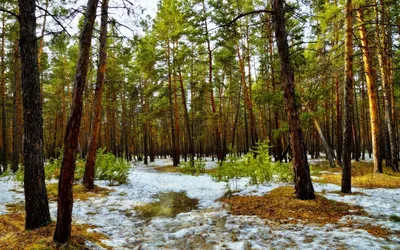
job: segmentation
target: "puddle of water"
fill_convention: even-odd
[[[187,197],[186,192],[163,192],[158,194],[153,197],[159,200],[148,204],[137,206],[136,205],[135,209],[139,214],[142,217],[146,219],[151,219],[154,217],[175,217],[177,214],[191,211],[192,210],[197,209],[198,203],[198,199],[194,199]]]

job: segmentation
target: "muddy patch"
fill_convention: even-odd
[[[163,192],[154,196],[157,200],[157,201],[150,203],[142,205],[136,206],[134,207],[137,212],[139,216],[145,219],[151,219],[155,217],[167,217],[171,218],[176,216],[178,214],[188,212],[194,210],[198,208],[198,199],[189,198],[186,194],[186,192]]]

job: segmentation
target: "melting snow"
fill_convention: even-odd
[[[296,224],[281,224],[251,216],[232,216],[223,205],[215,200],[223,196],[226,191],[226,183],[216,182],[210,177],[206,175],[198,176],[191,176],[178,173],[159,173],[153,167],[172,165],[172,161],[168,159],[157,159],[155,163],[150,163],[148,167],[137,163],[130,172],[128,184],[112,188],[116,190],[106,197],[92,198],[86,201],[75,201],[73,211],[73,219],[78,223],[86,223],[98,226],[94,230],[107,234],[111,238],[103,242],[117,249],[199,249],[203,248],[222,249],[327,249],[337,248],[364,249],[399,249],[400,237],[392,236],[389,240],[373,236],[364,230],[349,228],[339,224],[329,224],[324,226]],[[400,189],[364,189],[354,188],[353,191],[361,192],[367,195],[354,195],[342,196],[330,192],[340,190],[340,187],[332,184],[322,184],[314,183],[315,190],[329,199],[345,202],[362,206],[370,215],[369,217],[357,216],[349,216],[342,218],[343,222],[350,219],[357,223],[379,225],[389,229],[400,230],[400,223],[392,222],[388,219],[390,215],[400,215]],[[188,197],[198,199],[200,209],[186,213],[179,214],[174,218],[154,218],[150,220],[141,219],[133,208],[136,205],[153,202],[157,193],[171,191],[178,192],[185,191]],[[7,178],[0,178],[0,214],[6,212],[5,204],[23,201],[24,195],[10,190],[17,188],[21,189],[19,184]],[[239,195],[263,195],[281,184],[271,184],[256,186],[246,186],[247,179],[238,179],[238,187],[242,190]],[[50,202],[50,209],[54,221],[56,213],[56,202]],[[210,168],[216,165],[209,158],[206,164]],[[105,182],[96,182],[98,186],[107,187]]]

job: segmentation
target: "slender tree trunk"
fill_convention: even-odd
[[[269,129],[270,136],[269,136],[271,141],[274,145],[273,146],[275,158],[275,161],[281,161],[281,163],[283,159],[282,154],[282,144],[281,140],[282,138],[280,135],[273,139],[273,141],[271,140],[272,138],[272,132],[273,128],[272,125],[271,127],[272,123],[275,129],[279,129],[279,115],[276,107],[274,107],[273,118],[273,123],[271,121],[270,124],[271,124]],[[271,69],[270,69],[272,88],[273,93],[275,93],[276,89],[275,72],[275,68],[273,64],[273,33],[271,25],[271,18],[268,18],[266,25],[267,27],[268,44],[269,60],[270,65]],[[269,107],[269,117],[271,114],[271,110]]]
[[[205,1],[203,0],[202,3],[203,13],[204,17],[205,31],[207,43],[208,61],[208,80],[210,95],[211,104],[212,118],[213,127],[215,135],[215,149],[217,156],[218,160],[220,161],[224,160],[225,156],[224,156],[222,151],[221,136],[220,131],[218,125],[218,117],[216,109],[215,100],[213,91],[214,89],[212,72],[213,74],[213,59],[211,47],[211,43],[209,35],[207,17],[206,9],[205,5]]]
[[[174,93],[174,111],[175,125],[175,129],[176,135],[175,133],[176,142],[175,147],[176,145],[176,153],[178,160],[178,164],[179,164],[181,152],[180,154],[180,128],[179,123],[180,119],[179,114],[179,105],[177,95],[177,91],[176,74],[174,69],[174,71],[173,91]]]
[[[363,141],[361,151],[361,159],[364,160],[365,160],[365,155],[366,145],[368,138],[367,134],[366,133],[366,126],[365,107],[365,90],[364,85],[365,87],[364,81],[365,83],[364,76],[365,75],[362,75],[361,80],[361,120],[360,118],[361,124],[361,135],[363,139]]]
[[[354,101],[353,124],[353,135],[354,151],[353,153],[355,162],[356,161],[359,161],[360,155],[360,143],[362,139],[361,140],[360,133],[360,127],[359,114],[359,110],[358,105],[356,92],[352,92],[354,93],[353,98],[354,96]]]
[[[250,147],[249,144],[248,122],[248,118],[246,104],[244,103],[243,111],[244,113],[244,130],[245,128],[244,135],[245,136],[244,139],[245,140],[244,147],[244,151],[245,153],[249,152]]]
[[[361,24],[359,31],[361,40],[363,61],[365,74],[367,85],[369,104],[369,108],[371,127],[373,159],[374,163],[374,172],[382,172],[382,163],[380,151],[380,138],[379,133],[380,131],[378,103],[378,96],[377,98],[378,91],[375,76],[375,70],[372,64],[372,57],[370,51],[369,44],[367,36],[367,31],[365,27],[362,9],[358,9],[357,12],[358,18]]]
[[[47,16],[47,12],[43,17],[43,24],[41,34],[41,38],[39,43],[38,54],[38,58],[39,72],[40,70],[41,62],[41,58],[44,46],[44,39],[46,27]],[[46,12],[48,10],[49,0],[46,0],[45,4],[45,8]],[[43,91],[43,89],[40,90]],[[41,86],[42,88],[42,85]],[[43,92],[42,93],[43,95]]]
[[[167,42],[167,52],[168,72],[168,85],[169,103],[169,107],[170,119],[171,125],[170,123],[171,129],[171,142],[172,140],[171,150],[173,161],[173,166],[178,166],[179,162],[179,156],[177,153],[176,137],[174,113],[173,97],[172,78],[172,74],[170,53],[171,47],[170,49],[169,39]]]
[[[241,88],[239,88],[238,99],[236,112],[234,120],[232,134],[231,145],[232,149],[234,148],[235,140],[235,136],[237,128],[238,120],[240,112],[240,108],[241,92]]]
[[[146,121],[144,122],[143,123],[143,150],[144,164],[147,165],[148,163],[148,154],[149,156],[148,149],[148,134],[147,121]]]
[[[14,173],[19,169],[20,156],[22,149],[23,127],[23,120],[22,97],[22,90],[21,67],[19,47],[19,41],[17,40],[15,41],[14,60],[14,68],[15,80],[13,98],[13,104],[14,108],[13,117],[13,147],[12,145],[13,150],[12,169]]]
[[[149,134],[149,154],[150,162],[154,162],[155,158],[155,147],[156,147],[155,143],[155,139],[157,135],[155,135],[152,124],[149,121],[149,128],[148,126]]]
[[[247,51],[247,55],[248,77],[248,105],[250,116],[250,126],[252,146],[253,148],[257,145],[258,141],[258,137],[256,125],[256,121],[254,113],[252,98],[252,87],[251,66],[251,55],[250,51],[249,32],[249,27],[247,24],[246,29],[246,35]]]
[[[184,117],[186,130],[186,134],[188,142],[188,152],[190,159],[191,165],[194,166],[194,152],[193,146],[194,142],[192,133],[190,127],[189,113],[188,113],[186,97],[186,92],[184,88],[183,79],[180,68],[178,72],[178,73],[182,98],[182,103],[184,110]]]
[[[239,43],[239,41],[236,46],[239,64],[241,75],[241,80],[243,91],[243,95],[245,103],[245,109],[248,110],[248,119],[250,119],[250,124],[251,144],[251,148],[255,147],[256,145],[257,140],[257,136],[255,128],[255,117],[254,117],[252,101],[250,96],[250,92],[246,82],[246,75],[244,62],[244,58],[241,57]]]
[[[69,242],[71,235],[72,209],[73,205],[73,184],[76,160],[76,151],[78,147],[78,142],[81,120],[83,99],[82,101],[84,87],[86,80],[90,55],[91,42],[98,0],[89,0],[87,6],[85,18],[80,38],[80,48],[74,83],[74,93],[70,116],[67,123],[66,133],[64,139],[64,154],[59,181],[58,192],[58,200],[57,223],[54,237],[54,241],[63,244]]]
[[[342,124],[342,112],[340,99],[341,93],[340,89],[341,91],[339,77],[338,71],[334,73],[335,95],[336,119],[336,154],[338,162],[341,164],[342,160],[341,161],[342,153],[343,137]],[[334,44],[336,47],[339,43],[339,24],[335,21],[334,28]],[[334,5],[337,6],[337,0],[334,0]]]
[[[22,81],[24,121],[24,179],[25,201],[26,220],[25,229],[35,229],[46,225],[51,222],[44,176],[43,143],[43,128],[42,109],[38,63],[36,28],[36,18],[35,16],[36,4],[35,0],[19,0],[20,22],[20,47],[21,59]]]
[[[275,33],[281,64],[281,79],[285,103],[288,115],[290,138],[292,154],[292,160],[295,176],[295,181],[296,197],[303,200],[315,199],[314,189],[311,181],[310,172],[307,160],[306,151],[299,117],[298,110],[295,100],[294,71],[290,59],[290,53],[287,39],[285,13],[283,5],[284,5],[284,0],[272,0],[272,9],[274,12],[273,17],[273,21],[275,28]]]
[[[95,168],[96,157],[98,145],[98,140],[100,127],[102,104],[103,87],[105,79],[107,56],[107,32],[108,10],[108,0],[103,0],[101,9],[101,22],[100,35],[99,62],[97,74],[96,85],[94,100],[94,105],[93,109],[94,114],[94,118],[90,143],[88,155],[87,156],[85,170],[83,180],[83,184],[87,189],[91,190],[94,188]]]
[[[399,171],[399,167],[397,155],[398,154],[396,136],[395,127],[392,112],[392,99],[391,82],[390,71],[389,64],[390,66],[387,50],[388,50],[387,41],[386,31],[385,27],[386,15],[386,9],[384,1],[380,0],[381,8],[381,17],[379,20],[378,13],[378,5],[375,6],[376,24],[376,38],[378,50],[378,59],[380,67],[383,90],[384,107],[385,137],[385,144],[390,150],[387,154],[386,161],[386,165],[390,165],[395,172]]]
[[[7,117],[5,106],[6,100],[5,79],[5,61],[4,63],[5,56],[5,52],[4,48],[5,44],[5,16],[3,13],[2,20],[2,35],[1,56],[1,102],[2,124],[2,149],[1,153],[3,172],[6,171],[7,167],[7,126],[6,121]],[[0,172],[1,174],[1,169]]]
[[[345,73],[344,96],[343,104],[344,108],[344,119],[343,142],[343,151],[342,160],[343,160],[341,192],[346,193],[351,193],[351,151],[352,137],[353,111],[354,113],[353,104],[354,97],[353,88],[353,36],[352,29],[353,23],[352,4],[352,0],[346,0],[345,11],[346,16],[345,23]]]
[[[333,168],[335,167],[335,163],[334,162],[335,156],[331,148],[326,140],[322,130],[317,119],[315,118],[313,118],[313,120],[315,127],[322,142],[323,146],[325,149],[326,155],[327,157],[331,168]]]

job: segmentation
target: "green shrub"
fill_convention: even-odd
[[[46,162],[44,166],[45,174],[45,178],[46,180],[55,179],[59,179],[62,164],[63,156],[63,150],[61,149],[57,149],[58,155],[58,157],[54,158],[52,157]],[[85,166],[85,160],[84,160],[78,156],[77,155],[76,163],[76,167],[75,171],[74,180],[77,181],[81,180],[83,177]]]
[[[10,177],[14,178],[17,182],[23,183],[24,179],[24,170],[22,165],[19,165],[17,172],[14,172],[12,171],[10,165],[6,170],[6,171],[1,174],[0,175],[1,178],[6,177]]]
[[[86,162],[85,160],[79,157],[76,161],[76,166],[74,178],[77,181],[82,180],[84,175],[85,168]]]
[[[62,163],[63,155],[63,151],[62,149],[58,149],[56,150],[59,156],[56,158],[51,157],[45,164],[44,166],[45,172],[45,179],[48,180],[55,178],[59,178]]]
[[[10,168],[9,166],[6,170],[7,171],[5,171],[1,173],[0,171],[0,177],[2,177],[11,176],[13,173],[11,169]],[[2,168],[1,165],[0,168]]]
[[[249,184],[256,185],[271,181],[286,182],[293,182],[293,171],[288,164],[284,164],[280,162],[272,162],[268,151],[269,147],[267,143],[259,143],[255,149],[241,158],[233,156],[229,156],[227,160],[217,167],[215,172],[211,173],[211,174],[215,180],[228,182],[229,180],[233,180],[233,185],[235,185],[237,190],[237,179],[244,177],[249,177],[250,179]]]
[[[96,159],[96,178],[100,180],[105,180],[109,181],[110,185],[118,185],[122,184],[127,183],[129,170],[130,169],[130,165],[126,160],[115,157],[112,153],[105,153],[105,149],[99,149]]]
[[[396,215],[395,216],[394,214],[390,216],[390,220],[396,222],[400,222],[400,217]]]
[[[194,160],[193,165],[191,161],[184,162],[179,165],[180,170],[179,172],[186,174],[195,175],[195,176],[206,173],[205,172],[205,162],[201,158],[199,159]]]
[[[18,182],[23,183],[24,181],[24,168],[21,164],[18,170],[15,174],[15,180]]]
[[[113,154],[109,153],[105,153],[105,149],[99,149],[96,159],[96,179],[101,180],[106,180],[110,182],[110,185],[116,185],[126,183],[128,178],[128,174],[130,167],[129,163],[125,159],[116,158]],[[60,149],[58,149],[59,156],[56,158],[51,158],[44,164],[45,176],[45,180],[55,179],[59,179],[63,156],[63,151]],[[86,162],[83,158],[78,157],[76,161],[76,166],[74,178],[75,181],[79,181],[83,179],[85,168]],[[19,182],[23,183],[24,175],[23,166],[20,166],[19,170],[15,174],[15,179]],[[12,174],[7,172],[8,175]]]

